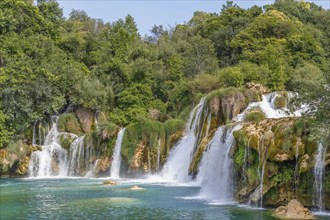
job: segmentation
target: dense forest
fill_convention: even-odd
[[[269,91],[294,91],[299,93],[297,103],[308,103],[310,119],[314,122],[317,133],[326,132],[329,139],[330,109],[330,61],[330,10],[325,10],[313,3],[291,0],[278,0],[273,4],[262,7],[254,6],[246,10],[228,1],[219,13],[196,12],[189,22],[170,28],[155,25],[148,36],[140,36],[134,18],[129,15],[117,21],[109,23],[88,16],[84,11],[73,10],[66,19],[59,5],[55,0],[38,0],[36,4],[31,0],[2,0],[0,5],[0,148],[5,148],[24,136],[24,132],[38,121],[55,114],[60,114],[82,108],[103,112],[110,122],[106,126],[126,126],[133,123],[148,120],[164,122],[175,119],[184,121],[192,106],[204,95],[219,88],[240,88],[250,82],[263,84]]]

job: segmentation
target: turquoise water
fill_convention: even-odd
[[[0,219],[104,219],[215,219],[249,219],[262,220],[275,219],[269,215],[272,210],[258,210],[232,205],[228,206],[210,205],[208,203],[198,200],[183,198],[198,194],[199,187],[177,186],[172,186],[168,185],[132,182],[121,182],[115,186],[102,185],[103,180],[97,179],[86,179],[80,178],[78,179],[0,179]],[[146,189],[145,190],[133,191],[129,189],[132,185],[137,185]]]

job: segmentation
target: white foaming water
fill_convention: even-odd
[[[37,177],[45,177],[57,175],[60,176],[67,176],[68,165],[67,160],[67,155],[66,151],[62,148],[58,142],[58,138],[59,133],[57,129],[57,125],[58,117],[52,117],[52,121],[53,125],[49,132],[45,138],[44,144],[42,147],[42,151],[35,151],[32,153],[30,162],[29,166],[29,170],[30,176]],[[39,128],[39,137],[41,137],[40,132]]]
[[[69,170],[68,172],[69,176],[76,176],[80,174],[81,162],[82,155],[84,152],[84,140],[85,136],[82,136],[74,140],[70,147],[70,161]]]
[[[120,176],[121,155],[121,149],[123,137],[125,132],[125,128],[124,128],[120,130],[117,136],[117,138],[113,154],[111,166],[110,175],[111,178],[119,178]]]
[[[233,195],[233,163],[231,155],[231,149],[234,144],[234,139],[233,132],[240,129],[242,125],[236,125],[231,129],[227,131],[225,126],[219,127],[204,153],[199,167],[199,171],[197,177],[196,182],[201,185],[201,190],[199,194],[196,198],[212,201],[212,203],[221,204],[229,204],[234,202]]]
[[[280,95],[279,93],[275,92],[264,95],[262,95],[262,100],[263,101],[250,103],[248,107],[240,114],[233,118],[234,121],[244,121],[245,114],[252,108],[257,107],[261,109],[261,111],[265,113],[267,119],[268,118],[275,118],[296,117],[300,117],[301,115],[305,110],[303,109],[299,109],[295,112],[291,112],[285,107],[281,109],[276,109],[274,105],[275,99],[276,97]],[[289,99],[293,97],[294,96],[293,94],[288,92],[289,98]]]
[[[156,168],[157,172],[159,172],[160,164],[160,150],[161,144],[161,140],[159,137],[157,145],[157,167]]]
[[[321,143],[319,143],[318,147],[318,151],[315,159],[316,159],[315,165],[314,168],[314,191],[315,189],[314,198],[314,202],[313,200],[314,206],[316,206],[319,210],[321,212],[325,211],[324,210],[323,197],[323,184],[325,172],[325,161],[326,147]]]
[[[169,181],[173,181],[184,182],[191,181],[191,177],[189,175],[188,171],[189,167],[193,154],[194,149],[196,145],[197,139],[196,134],[198,133],[199,125],[204,106],[204,97],[197,106],[193,110],[190,114],[188,122],[186,129],[186,134],[171,151],[161,173],[160,172],[160,177],[164,180]]]

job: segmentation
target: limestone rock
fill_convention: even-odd
[[[285,161],[290,159],[290,155],[289,155],[286,153],[279,153],[275,155],[275,160],[277,161],[281,161],[279,162]]]
[[[82,128],[85,133],[91,132],[94,121],[94,112],[92,110],[85,108],[81,108],[77,110],[76,114],[78,118]]]
[[[297,200],[293,199],[285,206],[281,206],[276,209],[275,212],[274,216],[283,219],[315,219],[315,217],[311,214],[307,208],[303,208],[305,207]]]
[[[150,109],[149,108],[148,114],[148,118],[154,120],[159,120],[159,119],[161,115],[161,114],[160,110],[156,109],[152,109],[154,108]]]
[[[246,88],[250,89],[260,94],[266,93],[267,91],[265,87],[261,84],[257,83],[250,82],[246,83]]]
[[[129,190],[134,190],[135,191],[140,190],[144,190],[144,188],[137,186],[133,186],[129,188],[131,189]]]
[[[102,183],[105,185],[117,185],[116,182],[109,180],[107,180]]]

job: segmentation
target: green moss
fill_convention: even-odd
[[[244,118],[244,121],[249,122],[256,122],[264,120],[266,117],[264,112],[260,111],[251,111],[247,112]]]
[[[275,97],[274,105],[276,109],[280,109],[286,107],[287,103],[287,100],[285,96],[279,95]]]
[[[119,126],[113,123],[106,121],[107,122],[100,123],[98,132],[97,133],[99,137],[101,137],[102,140],[106,140],[107,139],[116,137],[119,130]]]
[[[188,106],[185,108],[184,109],[179,115],[178,118],[179,119],[183,121],[187,121],[189,117],[190,113],[192,109],[192,106]]]
[[[233,157],[234,161],[234,162],[238,167],[242,167],[244,165],[245,149],[245,148],[241,146],[237,148],[239,149],[237,150],[236,150]]]
[[[248,168],[247,173],[248,183],[251,185],[257,185],[255,184],[259,181],[258,178],[259,178],[258,175],[258,171],[257,166],[252,166]]]
[[[73,133],[79,135],[80,135],[83,133],[80,125],[77,118],[74,114],[70,113],[65,113],[60,116],[58,122],[58,127],[59,131],[64,132],[68,132]]]
[[[71,149],[70,148],[70,146],[72,142],[73,141],[68,138],[66,138],[62,136],[60,139],[60,144],[62,147],[63,148],[67,150]]]
[[[274,185],[275,186],[280,186],[284,185],[288,186],[289,185],[293,185],[294,170],[294,166],[290,165],[292,164],[287,164],[281,163],[281,164],[278,171],[273,177],[271,180],[271,181]]]
[[[219,98],[224,97],[232,94],[239,93],[244,93],[245,89],[243,88],[237,88],[229,87],[227,88],[222,88],[218,90],[213,91],[208,95],[206,97],[206,103],[208,103],[209,105],[209,103],[212,99],[216,97],[221,97]]]

